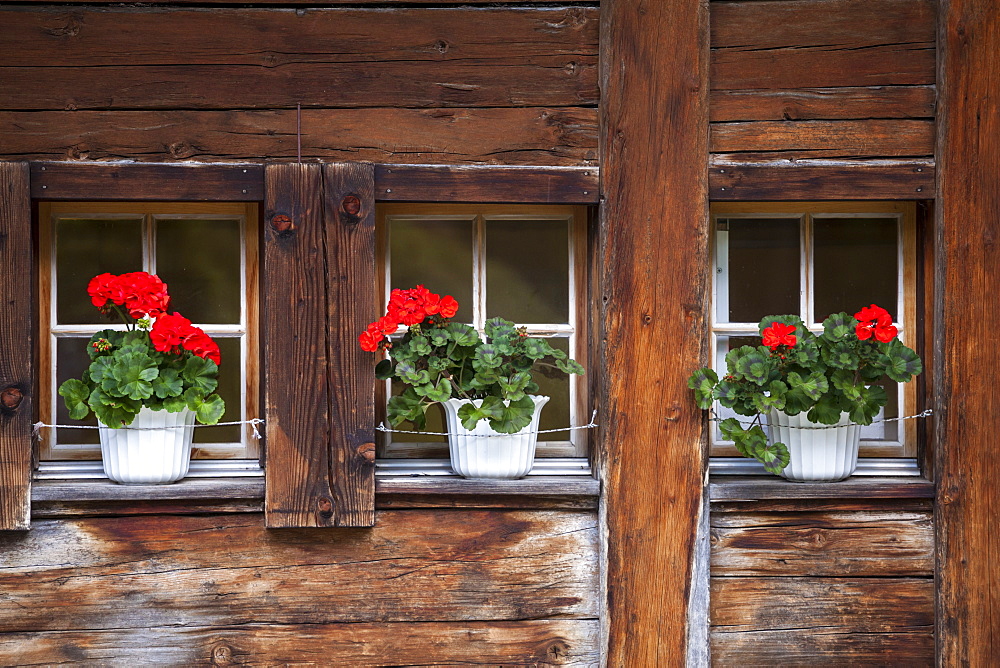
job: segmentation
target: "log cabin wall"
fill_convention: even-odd
[[[379,491],[375,529],[265,530],[260,501],[106,503],[35,499],[31,531],[0,533],[0,665],[57,663],[202,665],[309,663],[320,665],[476,664],[595,665],[600,661],[599,621],[600,597],[596,500],[538,505],[515,497],[461,499],[420,493],[392,501]],[[301,157],[305,161],[576,166],[597,164],[597,3],[541,2],[475,7],[444,1],[426,7],[375,2],[342,8],[182,6],[115,7],[34,3],[0,7],[0,160],[197,162],[295,160],[298,152],[296,105],[301,105]]]
[[[859,170],[886,171],[876,199],[928,199],[933,191],[933,178],[914,180],[918,174],[934,172],[936,3],[931,0],[776,0],[712,3],[710,107],[713,199],[809,199],[811,191],[820,199],[866,199]],[[714,665],[934,665],[934,533],[931,499],[860,498],[873,493],[873,487],[853,499],[777,499],[749,490],[738,491],[721,476],[713,478],[711,511],[710,646]],[[932,496],[931,484],[923,484],[919,495]],[[900,486],[899,496],[908,496],[917,489]],[[838,179],[846,174],[851,185],[841,188]]]

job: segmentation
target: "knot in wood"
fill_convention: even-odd
[[[212,649],[212,663],[215,665],[230,665],[232,662],[232,648],[225,644],[221,644]]]
[[[364,443],[357,448],[357,454],[367,462],[374,463],[376,456],[376,451],[375,444],[371,442]]]
[[[279,213],[272,216],[270,221],[271,225],[277,232],[282,233],[296,228],[291,217],[286,214]]]
[[[332,517],[333,513],[333,504],[332,500],[326,497],[322,497],[317,501],[318,514],[324,519],[328,519]]]
[[[354,195],[348,195],[343,198],[341,207],[344,212],[353,216],[357,216],[361,209],[361,202],[360,198]]]
[[[11,410],[17,409],[23,399],[23,394],[21,390],[15,387],[8,387],[1,391],[0,392],[0,403],[5,408]]]

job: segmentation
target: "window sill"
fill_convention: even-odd
[[[714,476],[710,476],[708,493],[711,502],[810,500],[844,501],[882,499],[933,499],[935,492],[934,483],[922,477],[861,477],[855,476],[839,482],[808,483],[792,482],[773,476]]]

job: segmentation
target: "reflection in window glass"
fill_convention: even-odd
[[[814,311],[817,322],[822,322],[829,314],[843,311],[854,314],[860,307],[874,303],[886,308],[895,317],[900,313],[897,299],[898,285],[898,260],[897,221],[893,218],[838,218],[816,217],[813,223],[814,245]]]
[[[118,217],[114,218],[60,218],[55,223],[56,265],[59,269],[56,276],[55,292],[56,302],[56,319],[59,324],[103,324],[107,322],[91,304],[86,290],[91,278],[105,272],[116,274],[143,270],[142,217]]]
[[[457,321],[471,323],[473,316],[473,220],[425,219],[415,220],[403,218],[391,218],[388,225],[390,256],[390,289],[410,289],[421,283],[434,293],[452,296],[458,301],[460,308],[456,316]]]
[[[156,273],[167,284],[171,298],[170,311],[178,311],[195,323],[236,324],[240,323],[241,285],[241,256],[240,221],[235,219],[156,218]]]
[[[766,315],[796,313],[800,310],[800,218],[727,218],[718,220],[716,227],[717,257],[719,261],[717,288],[717,317],[719,321],[756,323]]]
[[[486,222],[486,287],[487,292],[486,317],[500,316],[518,323],[569,323],[569,228],[566,221],[508,220],[488,220]]]

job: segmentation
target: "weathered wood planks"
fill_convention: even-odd
[[[836,628],[806,633],[796,630],[784,630],[729,633],[713,629],[711,636],[711,655],[716,666],[752,666],[813,667],[819,665],[879,666],[886,665],[920,668],[934,666],[934,636],[931,630],[890,633],[873,633],[847,632]]]
[[[29,193],[29,166],[22,162],[0,162],[0,296],[0,430],[0,531],[28,529],[30,521],[30,481],[32,465],[32,411],[35,382],[33,377],[34,303],[32,287],[35,270],[33,256],[31,199]]]
[[[690,650],[699,655],[702,648],[689,647],[689,599],[694,573],[706,467],[702,417],[690,398],[686,376],[706,358],[705,342],[708,187],[707,179],[708,133],[708,3],[697,0],[664,0],[654,3],[620,0],[602,5],[602,206],[599,232],[600,272],[601,355],[605,361],[600,371],[601,449],[596,459],[603,478],[607,520],[608,666],[683,666]]]
[[[941,352],[936,359],[934,403],[936,414],[934,465],[938,489],[936,510],[938,582],[937,613],[938,665],[992,665],[1000,654],[1000,510],[997,481],[1000,477],[1000,462],[996,455],[996,437],[1000,407],[1000,390],[991,377],[997,358],[992,342],[1000,322],[1000,300],[996,299],[1000,276],[1000,251],[998,247],[1000,200],[996,166],[1000,156],[1000,15],[990,0],[952,0],[942,3],[939,30],[941,92],[937,155],[939,171],[936,211],[935,349]]]
[[[377,187],[376,198],[381,201],[459,202],[564,204],[571,203],[596,204],[599,199],[599,171],[594,167],[533,168],[520,166],[439,166],[417,165],[376,165],[375,173]]]
[[[431,622],[319,624],[254,624],[222,629],[160,626],[141,630],[75,631],[0,635],[0,656],[19,665],[70,663],[149,665],[230,665],[271,666],[278,664],[338,665],[362,668],[391,665],[507,666],[514,665],[547,666],[599,666],[600,654],[598,649],[599,621],[592,619],[553,619],[510,622]]]
[[[26,633],[139,629],[176,625],[226,630],[242,624],[339,624],[344,623],[514,621],[541,619],[596,619],[599,605],[596,515],[591,511],[381,511],[374,529],[267,531],[259,515],[161,516],[153,520],[141,517],[36,520],[31,532],[0,535],[4,561],[0,573],[0,628],[6,633]],[[1,663],[17,663],[2,655]]]
[[[362,107],[577,106],[596,103],[597,11],[590,7],[547,9],[464,8],[431,10],[325,9],[321,10],[233,9],[215,12],[153,9],[45,11],[4,10],[0,24],[7,54],[0,107],[13,110],[92,109],[236,109],[314,107]]]
[[[445,108],[303,109],[301,115],[301,156],[305,159],[461,164],[466,163],[544,165],[574,165],[597,161],[597,110],[583,107]],[[84,111],[0,112],[0,153],[38,160],[96,160],[125,159],[149,161],[257,161],[268,158],[297,158],[299,150],[295,110],[274,109],[233,111]]]
[[[81,201],[115,199],[149,201],[256,201],[264,198],[262,165],[154,164],[101,164],[46,162],[31,164],[31,196],[40,199]]]
[[[803,161],[781,160],[757,161],[727,160],[722,156],[713,156],[709,174],[710,192],[713,200],[753,201],[758,200],[853,200],[872,199],[911,200],[931,197],[934,191],[935,165],[933,159],[893,160],[817,160]]]

